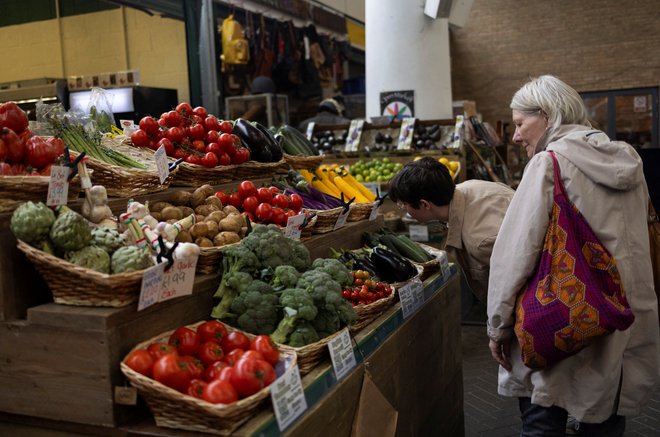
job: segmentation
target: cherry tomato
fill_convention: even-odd
[[[241,196],[237,193],[233,193],[228,196],[228,201],[227,199],[228,204],[237,208],[240,208],[242,205],[242,200]]]
[[[189,127],[187,129],[188,136],[196,140],[203,140],[206,136],[206,132],[204,126],[201,124],[198,124],[194,123]]]
[[[176,107],[176,111],[182,116],[190,116],[193,114],[193,110],[190,104],[185,102],[181,102],[183,103],[179,103]]]
[[[184,129],[180,127],[176,126],[174,126],[167,130],[164,135],[167,138],[174,143],[181,143],[186,135]]]
[[[202,165],[201,157],[200,157],[196,155],[189,155],[185,158],[185,162],[196,165]]]
[[[232,163],[237,164],[241,164],[249,160],[250,158],[250,153],[248,149],[244,147],[240,147],[238,148],[234,148],[235,152],[232,157]]]
[[[216,380],[211,382],[203,388],[202,395],[202,399],[210,403],[217,404],[230,404],[238,400],[239,396],[236,389],[232,385],[231,383],[224,381]]]
[[[217,166],[219,162],[218,156],[215,153],[209,152],[203,156],[201,160],[203,166],[209,168],[213,168]]]
[[[163,356],[169,354],[178,354],[176,347],[170,344],[162,342],[157,342],[150,344],[147,348],[147,350],[151,355],[154,360],[157,360]]]
[[[131,134],[131,140],[134,145],[138,147],[147,147],[149,140],[148,134],[144,130],[140,129],[137,130]]]
[[[230,134],[225,133],[221,133],[218,138],[218,143],[222,151],[227,154],[231,155],[235,154],[235,147],[232,139]]]
[[[273,214],[273,210],[270,204],[266,203],[262,203],[257,206],[257,207],[255,211],[255,215],[259,220],[263,221],[267,221],[271,220]]]
[[[173,156],[174,154],[175,148],[173,142],[167,138],[161,138],[156,145],[157,149],[163,146],[167,155],[169,156]]]
[[[188,395],[199,399],[203,399],[202,398],[203,389],[209,384],[207,382],[199,379],[192,379],[190,382],[186,392]]]
[[[243,210],[246,212],[254,213],[256,209],[259,204],[259,202],[256,196],[249,196],[243,200]]]
[[[286,226],[288,218],[284,210],[278,207],[273,207],[272,210],[272,215],[270,219],[270,222],[281,226]]]
[[[144,131],[148,134],[154,134],[159,130],[159,126],[158,121],[154,118],[150,116],[144,116],[139,122],[139,128]]]
[[[250,349],[261,353],[264,358],[264,360],[274,366],[279,360],[280,355],[277,347],[269,335],[258,335],[253,338],[250,344]]]
[[[178,111],[173,110],[168,112],[167,112],[164,118],[166,125],[170,127],[175,127],[180,125],[182,120],[180,115]]]
[[[280,193],[281,193],[281,191],[278,187],[274,186],[272,186],[268,187],[269,190],[273,195],[274,196]]]
[[[226,120],[225,120],[220,123],[219,130],[222,132],[231,134],[233,131],[233,125],[230,121]]]
[[[287,196],[283,194],[276,194],[273,199],[273,205],[274,205],[283,209],[287,208],[289,204],[289,200]]]
[[[227,329],[223,323],[217,320],[211,320],[203,323],[198,326],[196,330],[201,342],[206,343],[204,342],[214,341],[220,343],[224,337],[227,333]],[[218,193],[223,193],[219,191],[215,193],[222,203],[222,199],[218,197]]]
[[[206,145],[203,141],[199,140],[195,140],[191,142],[191,147],[198,152],[202,153],[206,153]]]
[[[222,348],[225,353],[228,353],[235,349],[249,350],[250,345],[250,341],[248,337],[243,333],[238,331],[232,331],[222,338],[221,344]]]
[[[300,211],[303,205],[303,200],[301,196],[297,194],[291,194],[289,198],[289,208],[297,212]]]
[[[215,361],[206,367],[202,375],[202,377],[205,381],[209,382],[219,377],[222,370],[229,367],[229,364],[224,361]]]
[[[201,118],[202,119],[206,119],[204,118],[208,117],[208,113],[206,109],[202,106],[197,106],[192,110],[193,114]]]
[[[205,124],[207,130],[221,131],[220,126],[221,126],[216,117],[212,115],[208,115],[204,120],[204,126]]]
[[[179,327],[171,334],[168,343],[176,347],[179,354],[182,355],[192,355],[196,354],[200,345],[198,333],[187,327]]]
[[[257,192],[257,190],[253,182],[249,181],[250,180],[246,180],[244,181],[243,181],[239,184],[238,191],[242,198],[244,199],[250,196],[256,196]]]
[[[138,349],[130,352],[124,361],[125,364],[133,370],[139,373],[148,377],[151,377],[152,373],[152,369],[154,364],[154,360],[151,354],[147,350],[143,349]]]
[[[260,202],[271,203],[273,198],[273,196],[269,189],[264,187],[262,187],[257,190],[257,197]]]
[[[181,392],[185,392],[191,380],[193,379],[186,363],[178,355],[172,354],[167,354],[158,359],[153,366],[153,378],[157,381],[165,385]]]
[[[217,143],[217,142],[219,138],[219,132],[214,130],[209,130],[206,134],[205,139],[207,144],[210,143]]]
[[[207,366],[217,361],[221,361],[224,357],[224,353],[219,343],[213,341],[209,341],[202,344],[201,345],[198,352],[198,356],[202,363]]]
[[[235,365],[231,380],[231,384],[235,387],[239,394],[244,397],[250,396],[265,387],[269,385],[275,380],[276,376],[274,369],[269,363],[263,360],[253,359],[241,359]]]
[[[231,163],[231,158],[228,154],[224,153],[220,153],[218,156],[219,165],[230,165]]]
[[[180,148],[176,147],[175,148],[173,156],[176,160],[177,159],[183,158],[184,160],[189,156],[185,149]]]
[[[223,206],[228,205],[228,200],[229,196],[223,191],[216,191],[214,195],[220,200],[223,205]]]

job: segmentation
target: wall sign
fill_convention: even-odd
[[[414,116],[414,90],[408,90],[404,91],[396,91],[380,92],[380,100],[381,114],[390,118],[390,121],[400,121],[404,118]]]

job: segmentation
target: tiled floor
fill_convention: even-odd
[[[462,330],[464,394],[465,437],[493,437],[516,436],[520,435],[520,419],[517,399],[497,395],[497,364],[492,360],[488,347],[488,340],[485,334],[485,326],[463,324]],[[657,384],[651,399],[644,412],[640,416],[627,418],[625,437],[660,437],[660,384]]]

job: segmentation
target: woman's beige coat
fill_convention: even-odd
[[[581,126],[563,126],[550,138],[541,139],[556,155],[569,199],[577,206],[600,240],[615,257],[635,320],[630,328],[598,339],[587,348],[546,370],[534,371],[522,365],[519,345],[513,334],[515,297],[533,273],[539,259],[553,201],[553,170],[551,158],[547,152],[540,152],[531,159],[509,207],[496,241],[491,260],[488,300],[488,335],[495,340],[513,337],[511,355],[513,371],[499,370],[499,393],[508,396],[531,397],[533,403],[544,406],[559,405],[580,421],[591,423],[602,422],[615,412],[625,416],[638,414],[641,406],[647,400],[659,374],[660,336],[658,324],[658,306],[653,286],[646,215],[648,193],[642,170],[642,162],[635,150],[626,143],[612,141],[603,133]]]

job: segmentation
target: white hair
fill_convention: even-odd
[[[577,91],[561,80],[551,75],[544,75],[532,79],[520,88],[514,95],[510,105],[510,109],[529,114],[541,114],[547,117],[549,129],[554,132],[563,124],[576,124],[591,127],[584,102]]]

